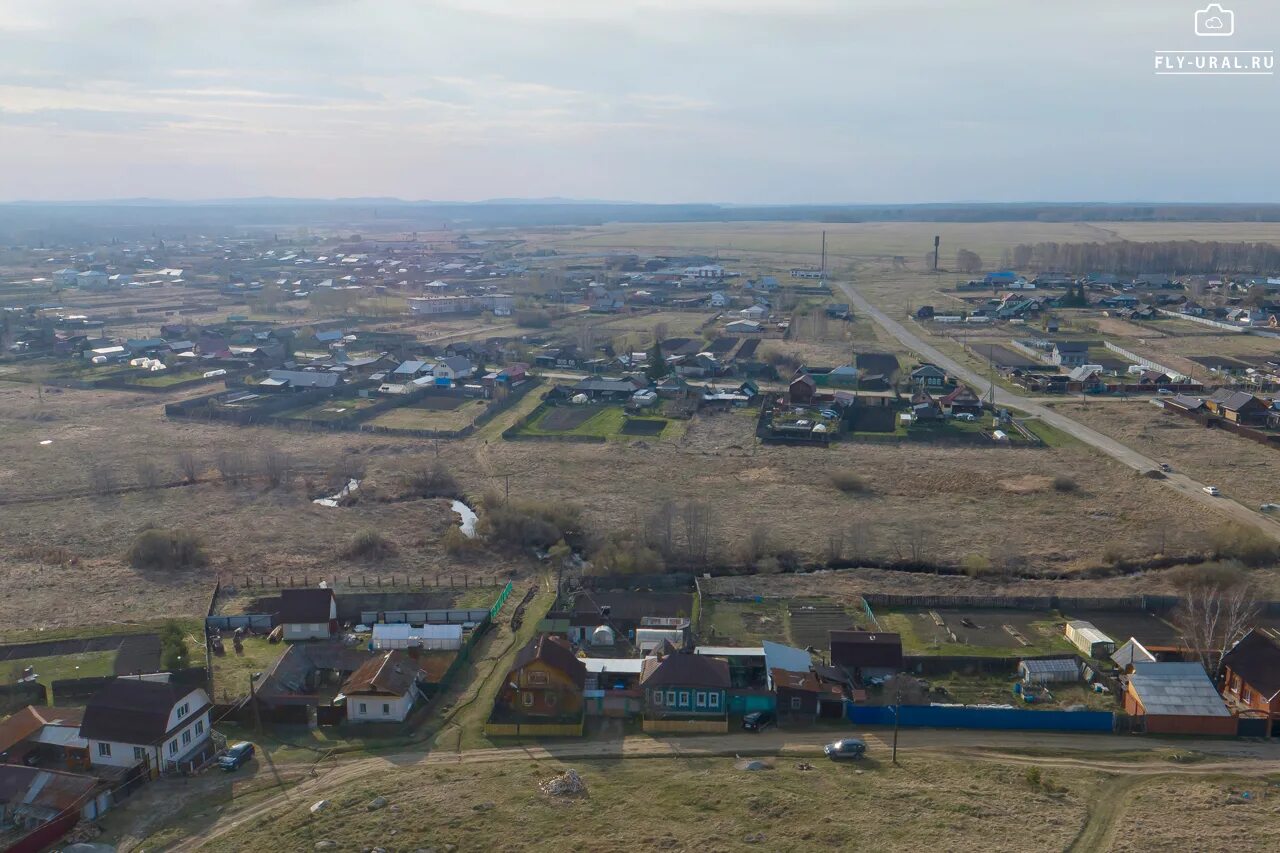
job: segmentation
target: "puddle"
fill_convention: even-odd
[[[331,497],[315,499],[313,503],[319,505],[329,507],[340,507],[340,501],[348,496],[359,488],[360,481],[353,478],[339,491]]]
[[[453,500],[451,506],[452,510],[460,516],[459,526],[463,534],[468,538],[475,538],[476,534],[475,527],[478,517],[474,510],[460,500]]]

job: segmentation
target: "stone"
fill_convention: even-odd
[[[331,806],[331,801],[322,799],[310,806],[310,812],[313,814],[317,814],[327,809]]]
[[[369,801],[369,802],[366,806],[367,811],[374,811],[386,807],[390,802],[384,797],[378,796]]]
[[[337,849],[337,842],[330,840],[323,840],[317,842],[313,845],[313,849],[318,850],[322,850]]]

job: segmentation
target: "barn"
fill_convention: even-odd
[[[1135,662],[1132,674],[1128,676],[1124,700],[1125,709],[1140,730],[1157,734],[1236,735],[1237,723],[1214,686],[1199,663],[1167,662]]]

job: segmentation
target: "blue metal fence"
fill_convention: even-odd
[[[903,705],[899,707],[901,727],[920,727],[1025,730],[1093,732],[1111,732],[1114,728],[1114,715],[1110,712],[1084,711],[1040,711],[976,707]],[[850,722],[861,725],[894,725],[894,707],[846,704],[846,715]]]

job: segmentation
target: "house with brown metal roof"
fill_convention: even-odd
[[[78,735],[83,716],[83,709],[61,708],[42,706],[28,706],[0,721],[0,764],[57,763],[70,770],[84,769],[89,766],[87,743]]]
[[[1274,629],[1254,628],[1222,657],[1220,686],[1223,697],[1240,711],[1242,716],[1264,717],[1268,722],[1271,736],[1280,735],[1280,632]]]
[[[656,655],[645,659],[642,669],[640,683],[644,696],[644,716],[641,727],[647,732],[726,732],[728,720],[728,691],[731,685],[729,665],[725,660],[709,656],[676,652]]]
[[[214,753],[210,723],[211,701],[204,690],[153,677],[120,677],[110,682],[87,703],[79,735],[86,740],[92,765],[127,768],[145,764],[153,775],[193,769]]]
[[[885,677],[901,672],[903,664],[902,640],[899,634],[874,631],[842,630],[830,630],[831,663],[847,671],[857,685],[866,679],[876,677]]]
[[[421,670],[416,660],[405,651],[392,650],[371,658],[359,667],[342,685],[341,694],[345,697],[346,719],[350,722],[403,722],[420,696],[418,685]]]
[[[540,634],[520,649],[495,700],[495,716],[510,721],[580,719],[583,709],[583,694],[587,671],[585,664],[575,656],[567,642],[551,634]]]

